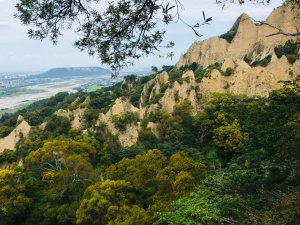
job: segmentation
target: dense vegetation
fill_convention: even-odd
[[[244,60],[249,66],[254,67],[259,67],[257,66],[263,67],[267,67],[271,61],[272,59],[272,55],[267,55],[266,57],[259,59],[257,59],[253,61],[253,59],[247,55],[245,55],[244,58]]]
[[[274,50],[277,57],[280,58],[283,56],[286,56],[287,59],[290,64],[291,64],[295,63],[298,58],[299,60],[299,56],[300,44],[298,43],[293,42],[295,41],[288,40],[282,47],[282,45],[275,47],[275,49]]]
[[[181,71],[181,75],[188,70],[192,70],[193,71],[195,75],[195,79],[197,83],[200,83],[204,77],[209,77],[211,73],[213,70],[217,70],[224,76],[229,76],[233,74],[234,73],[234,69],[230,67],[226,68],[224,72],[222,69],[222,64],[217,62],[209,65],[208,66],[204,68],[204,67],[195,62],[191,63],[193,64],[183,66],[178,70]],[[180,83],[184,82],[183,81],[182,77],[181,79],[177,79],[178,82]]]
[[[192,224],[299,224],[300,212],[299,204],[300,198],[300,148],[300,98],[299,81],[285,82],[285,87],[270,93],[270,98],[238,96],[230,94],[215,94],[205,105],[204,110],[194,113],[189,101],[185,100],[175,105],[173,113],[169,113],[159,110],[143,118],[139,118],[135,113],[128,113],[114,118],[115,125],[122,131],[128,124],[140,122],[142,127],[137,144],[128,148],[122,147],[115,136],[110,133],[104,124],[96,122],[98,113],[107,111],[117,97],[125,97],[137,106],[144,84],[151,78],[130,76],[125,82],[90,93],[79,92],[75,94],[61,93],[51,98],[38,102],[15,114],[6,114],[0,120],[0,125],[5,133],[17,124],[17,115],[21,114],[33,127],[28,138],[21,139],[15,152],[7,150],[0,156],[0,163],[11,163],[10,169],[0,169],[0,224],[66,224],[70,225],[75,224],[157,224],[161,225]],[[59,109],[74,109],[81,106],[88,96],[91,99],[85,114],[85,131],[70,128],[69,120],[52,114]],[[169,68],[174,82],[183,78],[179,69]],[[156,123],[160,136],[158,137],[147,128],[148,122]],[[48,121],[44,131],[35,126]],[[200,69],[195,64],[192,70]],[[23,158],[23,165],[17,163]],[[212,68],[221,68],[215,64]]]

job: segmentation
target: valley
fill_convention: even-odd
[[[124,73],[112,80],[106,70],[98,76],[97,68],[56,68],[41,74],[21,74],[13,76],[3,76],[1,105],[4,109],[19,105],[15,110],[0,116],[0,225],[172,225],[291,225],[300,224],[300,48],[297,37],[286,35],[271,35],[275,25],[290,33],[300,24],[299,8],[294,8],[293,2],[289,1],[272,11],[266,19],[273,27],[255,23],[244,13],[238,17],[232,28],[226,33],[216,37],[195,41],[174,66],[164,66],[162,70],[153,68],[150,75],[142,72]],[[83,74],[72,74],[78,69]]]
[[[110,73],[105,70],[103,74],[98,75],[86,73],[87,74],[78,74],[70,72],[66,75],[66,72],[60,72],[61,75],[42,73],[0,73],[0,115],[6,112],[13,112],[20,108],[23,108],[36,101],[50,97],[60,92],[68,92],[72,93],[79,91],[94,91],[100,88],[110,86],[122,80],[124,76],[128,75],[131,72],[123,72],[119,77],[112,79]]]

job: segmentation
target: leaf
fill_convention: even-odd
[[[206,19],[205,22],[208,23],[208,22],[212,21],[212,17],[210,17]]]
[[[174,8],[175,8],[175,6],[171,6],[168,10],[168,11]]]

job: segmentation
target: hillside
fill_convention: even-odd
[[[291,40],[297,40],[283,35],[267,36],[277,32],[277,30],[264,24],[260,25],[255,24],[248,15],[242,14],[237,20],[230,31],[222,35],[202,41],[196,41],[185,54],[181,56],[179,62],[176,64],[177,68],[183,67],[189,65],[196,64],[206,68],[215,64],[220,65],[207,79],[207,75],[202,81],[201,90],[202,93],[221,92],[229,91],[236,94],[256,95],[267,96],[270,91],[280,87],[278,81],[295,79],[300,73],[299,50],[299,46],[291,45]],[[281,29],[287,32],[295,32],[300,23],[299,10],[293,10],[291,5],[285,4],[272,12],[265,22]]]
[[[243,13],[228,33],[219,37],[194,43],[177,64],[150,76],[128,76],[121,82],[113,86],[103,88],[94,92],[60,93],[48,99],[41,100],[13,114],[5,114],[0,119],[0,179],[0,224],[49,224],[89,224],[188,225],[201,224],[288,225],[299,224],[300,178],[300,73],[299,44],[294,44],[294,40],[283,36],[265,37],[272,31],[267,27],[254,25]],[[288,4],[273,11],[266,21],[286,29],[293,29],[300,22],[294,17],[300,13],[292,10]]]
[[[44,78],[51,77],[49,78],[54,78],[58,77],[60,78],[65,77],[84,76],[93,76],[106,75],[111,73],[111,71],[100,67],[68,67],[64,68],[54,68],[47,71],[43,73],[34,76]]]

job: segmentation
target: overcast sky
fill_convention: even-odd
[[[59,39],[58,45],[54,45],[48,40],[41,41],[31,40],[27,37],[27,27],[21,25],[19,21],[13,17],[15,10],[14,6],[18,0],[0,0],[0,72],[16,72],[21,71],[25,72],[34,71],[43,71],[55,67],[90,66],[102,66],[96,57],[90,57],[86,52],[81,52],[72,46],[76,39],[76,33],[68,32]],[[232,25],[240,14],[245,12],[250,16],[258,20],[264,20],[274,8],[282,4],[283,0],[273,0],[271,4],[266,6],[262,5],[232,5],[223,11],[221,5],[216,5],[214,0],[181,0],[185,8],[181,13],[182,18],[189,23],[194,24],[201,21],[202,15],[202,10],[204,10],[207,16],[212,16],[213,18],[211,25],[205,26],[201,29],[202,39],[220,35],[230,29]],[[158,66],[175,64],[181,54],[187,51],[192,42],[199,39],[188,27],[180,23],[169,25],[166,40],[169,41],[174,41],[176,45],[174,51],[175,55],[173,61],[153,56],[139,60],[132,69],[139,68],[149,68],[153,65]]]

